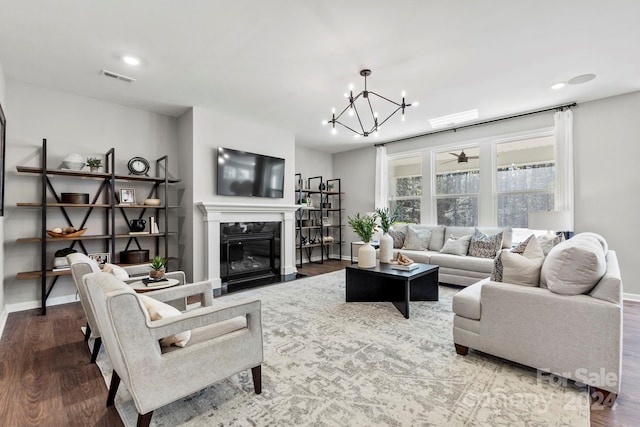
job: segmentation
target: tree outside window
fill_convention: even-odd
[[[398,159],[389,160],[389,195],[390,207],[393,212],[398,206],[399,218],[399,222],[416,223],[420,223],[421,219],[421,198],[423,189],[422,164],[422,160],[421,156],[417,156]]]

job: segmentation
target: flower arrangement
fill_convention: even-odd
[[[380,226],[385,233],[388,233],[390,228],[394,223],[398,221],[399,217],[399,208],[397,205],[395,209],[392,214],[389,208],[376,208],[376,214],[380,219]]]

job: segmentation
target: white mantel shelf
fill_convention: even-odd
[[[220,267],[220,224],[230,222],[281,222],[281,235],[280,274],[285,277],[296,274],[295,261],[295,213],[301,205],[279,204],[242,203],[222,202],[197,202],[196,205],[204,215],[206,238],[205,244],[206,248],[207,278],[212,279],[214,288],[221,288]]]

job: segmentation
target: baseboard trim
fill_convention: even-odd
[[[8,318],[8,311],[6,307],[7,306],[5,306],[0,314],[0,339],[2,338],[3,332],[6,325],[6,322]]]
[[[638,302],[640,302],[640,294],[628,293],[623,293],[623,300]]]
[[[7,304],[6,309],[7,312],[10,313],[34,309],[42,307],[40,301],[29,301],[25,302],[11,304]],[[52,306],[65,304],[74,302],[79,301],[78,297],[75,294],[52,298],[47,299],[47,307]]]

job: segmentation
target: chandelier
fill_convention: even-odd
[[[405,108],[413,105],[417,107],[418,103],[408,104],[405,101],[405,92],[402,92],[402,99],[401,103],[396,102],[367,89],[367,77],[371,75],[371,70],[367,69],[360,70],[360,75],[364,77],[364,90],[354,96],[353,91],[353,85],[349,85],[349,94],[345,93],[345,97],[349,100],[347,105],[337,116],[335,108],[332,111],[332,118],[322,124],[332,124],[332,133],[337,134],[336,124],[340,125],[353,132],[355,137],[361,136],[366,137],[372,134],[377,137],[380,127],[399,111],[401,111],[403,122],[405,119]],[[380,120],[378,116],[378,112],[374,110],[371,101],[371,95],[377,97],[386,102],[391,104],[392,111],[384,119]],[[350,117],[356,116],[357,121],[352,119],[351,126],[344,123],[344,115],[346,114]],[[367,119],[368,114],[367,111],[371,114],[371,120]],[[356,103],[360,98],[360,109]]]

